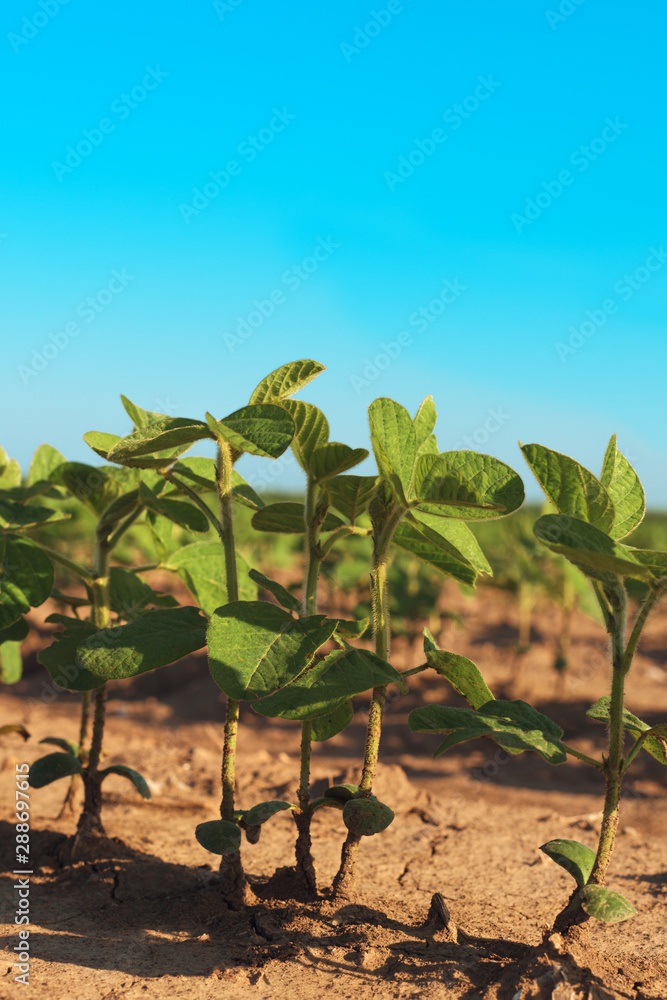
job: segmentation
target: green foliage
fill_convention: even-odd
[[[354,798],[345,803],[343,810],[343,820],[347,828],[354,834],[359,837],[375,835],[385,830],[394,820],[394,813],[388,806],[374,799],[364,799]]]
[[[82,773],[83,768],[79,759],[70,752],[60,753],[56,752],[39,759],[31,765],[28,779],[30,786],[34,788],[41,788],[61,778]]]
[[[590,877],[595,860],[595,852],[588,847],[575,841],[563,839],[554,839],[541,846],[540,850],[557,864],[568,872],[575,880],[578,886],[583,887]]]
[[[580,898],[582,909],[590,916],[604,923],[613,924],[621,922],[635,916],[637,912],[633,905],[622,895],[599,885],[590,884],[581,889]]]

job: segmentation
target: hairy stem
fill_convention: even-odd
[[[238,583],[233,520],[232,484],[233,462],[231,447],[225,440],[218,439],[219,446],[216,473],[221,516],[219,532],[224,552],[226,576],[227,597],[229,604],[238,600]],[[222,795],[220,814],[223,820],[232,821],[235,809],[235,764],[240,702],[228,696],[226,709],[222,766]],[[240,851],[231,854],[222,856],[220,867],[223,890],[229,899],[242,899],[247,888]]]
[[[50,559],[56,562],[72,572],[87,585],[93,586],[93,576],[84,569],[57,551],[38,542],[40,548],[48,555]]]
[[[312,851],[311,825],[312,813],[310,806],[310,774],[312,731],[312,721],[306,720],[301,725],[300,768],[300,781],[298,794],[299,808],[295,818],[298,833],[295,847],[296,861],[296,871],[304,880],[309,893],[314,895],[317,890],[316,873]],[[318,547],[319,539],[319,530],[323,513],[317,514],[317,496],[315,483],[308,475],[304,511],[304,544],[305,556],[304,589],[302,602],[303,616],[317,614],[317,593],[319,574],[321,566],[321,554]]]
[[[387,596],[387,553],[393,533],[403,512],[395,512],[374,530],[374,545],[371,575],[372,604],[376,655],[387,661],[390,654],[390,619]],[[373,688],[368,717],[363,769],[358,794],[359,798],[368,798],[371,793],[378,757],[383,714],[387,684]],[[340,865],[332,886],[332,898],[337,899],[349,898],[354,892],[356,865],[360,837],[349,831],[342,848]]]

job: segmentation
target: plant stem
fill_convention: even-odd
[[[40,548],[54,561],[58,563],[79,577],[86,585],[93,586],[93,576],[84,569],[57,551],[38,542]]]
[[[104,733],[106,702],[106,683],[95,690],[95,706],[91,746],[87,768],[83,770],[84,790],[84,803],[73,848],[73,857],[81,837],[91,833],[104,833],[101,817],[101,780],[98,773]],[[93,597],[93,622],[99,630],[108,628],[110,615],[108,577],[110,546],[107,538],[96,536],[94,563],[94,577],[92,585]]]
[[[567,753],[589,764],[599,770],[604,771],[604,765],[603,763],[592,758],[561,741],[563,747]]]
[[[233,464],[231,448],[227,442],[220,438],[216,471],[221,517],[220,522],[212,515],[223,545],[226,575],[227,598],[229,603],[238,601],[238,584],[233,519],[232,482]],[[224,739],[221,775],[222,779],[222,797],[220,809],[221,819],[228,821],[233,821],[235,798],[235,763],[240,705],[239,701],[227,696],[224,730]],[[220,866],[221,881],[224,893],[229,900],[242,901],[246,891],[246,883],[240,851],[222,856]],[[186,486],[184,492],[192,492],[194,498],[198,496]],[[199,504],[206,505],[197,497]]]
[[[90,691],[84,691],[82,694],[80,728],[79,733],[79,744],[78,759],[83,763],[85,759],[85,744],[87,737],[88,724],[90,704]],[[78,777],[77,775],[72,775],[67,793],[56,819],[61,819],[67,808],[71,811],[73,810],[73,803],[74,791]]]
[[[120,523],[113,534],[109,538],[107,544],[109,552],[113,550],[120,540],[122,536],[132,525],[143,512],[142,508],[139,506]]]
[[[387,596],[387,557],[390,541],[402,515],[403,511],[393,511],[373,533],[374,545],[371,574],[372,602],[376,655],[387,661],[390,654],[390,619]],[[387,685],[374,687],[369,708],[363,768],[358,797],[366,799],[370,796],[377,763]],[[349,831],[342,848],[340,865],[332,886],[332,898],[337,899],[350,898],[354,892],[356,865],[360,837]]]
[[[306,720],[301,725],[300,768],[300,781],[298,794],[299,808],[295,818],[298,833],[295,847],[296,863],[296,871],[303,879],[309,894],[315,895],[317,891],[316,873],[312,853],[310,793],[310,775],[312,732],[312,721]],[[304,575],[304,590],[302,602],[303,616],[309,616],[317,613],[317,589],[322,557],[318,547],[319,539],[319,529],[323,514],[318,515],[316,486],[310,475],[308,475],[304,508],[304,545],[306,561]]]
[[[204,514],[209,522],[215,529],[224,545],[223,526],[213,512],[198,494],[190,487],[185,483],[175,477],[172,473],[166,472],[164,478],[190,499]],[[231,472],[230,474],[230,501],[231,499]],[[221,504],[222,506],[222,499],[220,496]]]

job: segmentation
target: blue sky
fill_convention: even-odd
[[[117,398],[122,391],[144,407],[184,416],[223,415],[243,404],[262,375],[290,359],[313,356],[328,368],[302,395],[328,413],[332,439],[367,445],[366,406],[377,396],[392,396],[413,411],[427,393],[437,400],[441,449],[471,446],[514,464],[537,496],[516,443],[537,441],[573,455],[597,472],[611,432],[639,470],[652,505],[667,507],[665,303],[667,282],[664,7],[642,0],[629,9],[618,0],[520,0],[508,6],[489,1],[384,0],[288,4],[269,0],[199,0],[183,5],[6,0],[0,15],[0,80],[5,97],[0,224],[0,312],[3,376],[2,445],[24,464],[45,439],[72,459],[97,461],[80,438],[89,429],[126,433],[131,428]],[[292,488],[300,479],[287,461],[273,480]],[[268,474],[261,462],[244,459],[244,472],[257,482]]]

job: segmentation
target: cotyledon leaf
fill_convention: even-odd
[[[219,820],[214,820],[199,824],[195,830],[195,835],[198,842],[209,852],[220,855],[233,854],[239,850],[241,843],[241,830],[238,825],[229,821]]]
[[[80,761],[73,754],[56,752],[39,759],[31,765],[28,777],[29,786],[36,788],[41,788],[61,778],[81,773],[83,769]]]
[[[126,778],[132,783],[143,799],[150,800],[151,796],[150,788],[143,776],[133,769],[124,765],[113,765],[106,768],[100,772],[100,780],[111,774],[115,774]]]
[[[602,922],[610,924],[618,923],[635,916],[637,912],[633,905],[622,895],[599,885],[589,884],[582,889],[579,896],[582,908],[589,916]]]
[[[539,849],[557,864],[566,870],[575,880],[580,887],[584,886],[590,877],[596,857],[595,852],[588,847],[576,841],[564,839],[554,839],[542,845]]]

